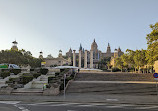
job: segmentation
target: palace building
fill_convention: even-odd
[[[114,66],[115,64],[115,58],[120,57],[122,54],[123,56],[123,53],[120,48],[119,46],[119,48],[114,50],[114,52],[111,52],[111,48],[109,42],[106,50],[106,52],[102,52],[102,51],[98,49],[98,46],[95,40],[95,38],[93,42],[91,45],[91,49],[89,50],[84,50],[84,47],[83,49],[81,44],[80,43],[79,51],[80,52],[76,53],[76,50],[74,50],[72,51],[71,47],[67,53],[66,52],[66,57],[68,58],[72,58],[73,64],[73,66],[76,66],[80,68],[98,68],[98,64],[102,59],[107,58],[111,58],[111,65]]]
[[[105,58],[111,58],[111,65],[114,66],[115,66],[115,58],[120,57],[123,53],[120,48],[119,46],[119,48],[114,50],[114,52],[111,52],[111,48],[109,42],[106,50],[106,52],[102,52],[102,51],[98,49],[98,46],[95,40],[95,38],[93,42],[91,45],[91,49],[89,50],[84,50],[84,49],[80,43],[80,46],[78,52],[76,50],[72,50],[71,47],[68,52],[67,51],[65,55],[62,55],[62,51],[60,50],[59,49],[59,54],[57,58],[49,57],[49,56],[45,58],[43,58],[43,53],[41,50],[39,58],[42,58],[46,63],[46,67],[55,66],[71,65],[75,67],[84,68],[99,68],[99,66],[98,65],[101,60]]]

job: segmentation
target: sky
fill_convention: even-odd
[[[62,50],[63,55],[68,51],[71,46],[71,50],[78,50],[81,42],[83,48],[89,50],[94,39],[94,37],[98,45],[98,49],[102,51],[102,52],[106,52],[108,41],[110,44],[112,52],[116,48],[121,47],[122,51],[126,51],[126,49],[130,49],[134,50],[139,49],[147,49],[146,35],[151,32],[149,25],[158,22],[158,0],[0,0],[0,50],[10,49],[14,40],[18,42],[18,49],[24,49],[31,52],[34,57],[38,57],[41,50],[45,58],[50,53],[53,57],[57,57],[60,49]]]

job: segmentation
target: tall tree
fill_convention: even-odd
[[[123,62],[121,58],[122,57],[117,57],[119,58],[116,58],[115,62],[116,60],[116,67],[117,67],[122,70],[121,71],[122,73],[123,66]]]
[[[142,50],[144,49],[141,50],[137,50],[135,51],[134,60],[135,63],[137,68],[139,69],[139,73],[140,72],[140,68],[145,65],[147,64],[146,57],[145,53],[146,55],[146,50]]]
[[[147,38],[148,49],[146,53],[146,59],[148,62],[148,64],[153,65],[154,63],[154,61],[158,60],[158,23],[157,23],[153,25],[150,25],[150,27],[152,30],[150,34],[147,34],[146,40]]]

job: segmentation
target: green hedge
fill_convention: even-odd
[[[10,72],[10,69],[1,69],[1,72]]]
[[[18,81],[19,79],[19,77],[15,77],[17,78],[9,78],[9,81]]]
[[[33,80],[34,76],[33,78],[33,75],[29,74],[25,73],[27,74],[23,74],[20,78],[20,83],[24,85]]]
[[[33,73],[33,77],[36,78],[37,78],[42,75],[39,73]]]
[[[11,69],[10,72],[15,74],[16,75],[20,73],[21,73],[21,69]]]
[[[41,74],[46,75],[48,73],[48,69],[44,68],[41,68],[40,71]]]
[[[34,71],[36,69],[32,68],[31,67],[30,71]]]
[[[57,76],[61,73],[57,72],[56,71],[55,76]]]
[[[5,78],[9,76],[10,76],[10,72],[1,72],[0,76],[4,79]]]
[[[33,76],[24,76],[22,82],[22,84],[26,84],[31,81],[33,80]]]
[[[12,84],[17,81],[17,82],[21,81],[19,79],[19,77],[15,77],[17,78],[9,78],[9,81],[6,81],[7,84]]]

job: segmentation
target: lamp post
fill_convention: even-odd
[[[64,100],[65,98],[65,89],[66,91],[65,87],[66,83],[65,84],[66,74],[64,74]]]

